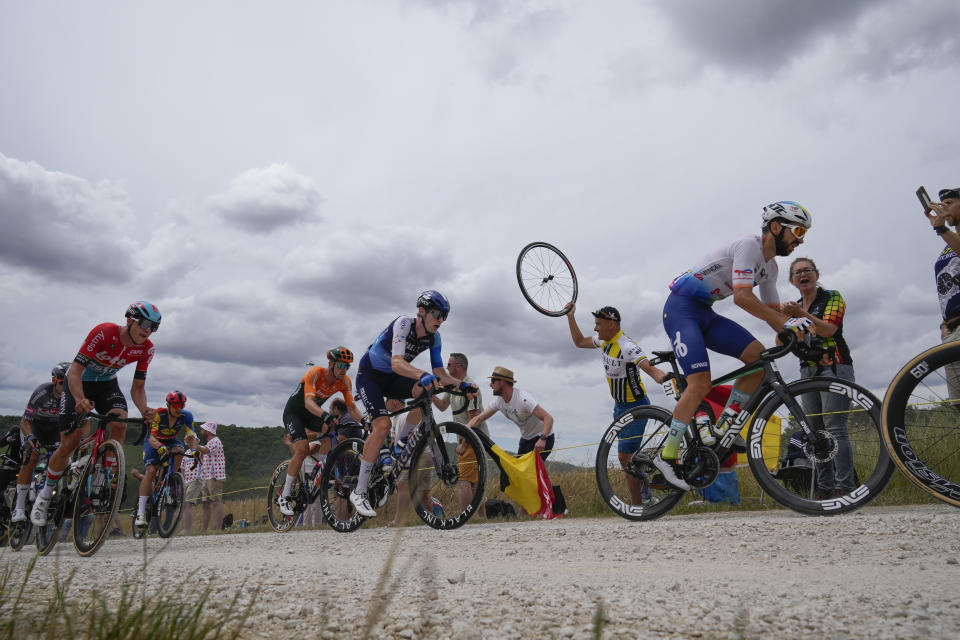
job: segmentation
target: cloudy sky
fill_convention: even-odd
[[[810,209],[815,224],[800,252],[817,260],[825,286],[839,289],[848,302],[846,329],[859,381],[880,394],[904,360],[940,340],[932,263],[941,245],[922,215],[913,190],[960,186],[957,67],[960,62],[960,6],[950,0],[662,1],[385,0],[350,2],[77,3],[0,1],[0,413],[17,415],[56,362],[71,359],[90,328],[103,321],[121,322],[128,303],[149,298],[164,312],[146,388],[158,407],[169,389],[183,389],[198,418],[251,426],[280,425],[283,405],[309,362],[339,343],[360,352],[398,314],[412,313],[419,290],[435,287],[449,296],[454,310],[442,331],[445,352],[465,351],[476,379],[506,365],[556,419],[561,459],[591,461],[595,443],[612,410],[597,353],[573,348],[564,319],[541,316],[523,300],[514,275],[516,255],[531,240],[553,242],[570,257],[580,281],[580,326],[593,328],[589,310],[609,303],[621,309],[625,331],[649,350],[669,347],[659,317],[669,281],[727,238],[758,231],[761,207],[776,200],[795,199]],[[716,306],[771,344],[772,332],[725,301]],[[513,449],[518,431],[500,419],[492,424],[495,439]],[[716,356],[713,371],[727,370],[734,362]],[[128,391],[133,371],[122,371],[121,387]],[[781,298],[795,295],[784,279]]]

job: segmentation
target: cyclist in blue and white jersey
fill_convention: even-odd
[[[444,368],[444,361],[441,354],[441,339],[438,330],[449,314],[450,306],[446,298],[435,290],[422,292],[417,299],[417,316],[399,316],[379,335],[360,360],[356,377],[357,394],[372,422],[372,431],[365,441],[357,486],[350,494],[351,503],[362,516],[371,517],[377,515],[366,496],[372,469],[381,446],[391,427],[387,402],[395,410],[402,408],[402,400],[418,396],[424,388],[436,388],[439,384],[458,384],[463,390],[476,390],[474,385],[454,379]],[[395,454],[402,450],[409,432],[421,421],[422,412],[418,409],[407,413],[405,422],[400,429],[394,450]],[[418,354],[430,350],[430,372],[422,370],[411,364]]]
[[[737,306],[766,323],[777,333],[787,329],[801,334],[813,324],[808,318],[790,318],[781,312],[776,285],[778,270],[775,256],[788,256],[802,243],[806,232],[811,226],[811,217],[805,208],[793,201],[781,201],[764,207],[762,215],[762,234],[740,236],[702,259],[697,268],[686,272],[673,281],[663,312],[663,324],[688,384],[675,406],[669,433],[661,453],[653,462],[671,485],[684,490],[691,489],[677,469],[679,447],[696,411],[711,388],[710,366],[707,349],[740,359],[745,363],[756,361],[765,347],[738,323],[714,312],[712,304],[732,295]],[[723,414],[725,419],[735,414],[762,381],[763,370],[737,379]],[[753,291],[753,287],[759,287],[760,298]]]

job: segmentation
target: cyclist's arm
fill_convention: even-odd
[[[69,368],[66,377],[67,386],[69,391],[74,398],[78,413],[87,413],[93,409],[93,404],[84,395],[82,379],[83,366],[74,360]]]
[[[148,406],[144,379],[135,377],[131,387],[131,398],[145,420],[152,421],[156,414],[156,410]]]
[[[787,314],[794,317],[805,317],[813,322],[815,329],[814,333],[816,336],[828,338],[834,335],[839,328],[839,324],[835,324],[824,320],[808,312],[799,305],[795,303],[788,302],[783,305],[782,310]]]
[[[21,418],[20,425],[20,430],[23,435],[29,435],[33,434],[32,423],[31,421],[25,418]]]
[[[450,405],[450,400],[447,395],[441,396],[434,395],[430,398],[435,407],[440,411],[444,411],[448,409]]]
[[[309,398],[305,396],[304,399],[304,404],[308,412],[319,418],[323,418],[326,413],[323,409],[320,403],[317,402],[316,396],[310,396]]]
[[[568,310],[566,316],[572,340],[575,346],[582,348],[596,348],[592,337],[585,337],[581,330],[577,324],[574,317],[576,305],[570,302],[567,306]]]
[[[399,375],[416,380],[419,380],[421,376],[427,372],[423,371],[409,363],[404,359],[403,355],[393,355],[391,358],[391,367],[393,372]]]
[[[471,418],[467,424],[468,427],[474,428],[478,424],[485,421],[490,418],[495,414],[497,410],[491,407],[487,407],[481,412],[477,415]]]
[[[441,366],[433,369],[433,374],[435,375],[442,385],[459,385],[461,381],[456,379],[447,372],[446,369]]]
[[[734,287],[734,303],[748,313],[759,319],[764,321],[776,332],[783,330],[784,324],[789,318],[772,306],[764,303],[753,293],[752,287]]]

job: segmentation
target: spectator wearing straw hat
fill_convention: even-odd
[[[487,420],[499,411],[518,426],[522,432],[518,448],[518,456],[536,450],[545,461],[553,448],[555,441],[553,430],[554,419],[533,397],[530,393],[514,387],[516,383],[513,372],[505,367],[497,366],[489,377],[494,398],[489,406],[469,421],[468,426],[474,427]]]
[[[217,424],[213,422],[205,422],[200,429],[201,435],[204,440],[204,445],[197,445],[197,449],[204,454],[202,473],[202,527],[204,532],[208,530],[211,517],[213,514],[215,529],[221,529],[223,520],[223,510],[222,499],[223,489],[226,477],[225,466],[225,456],[222,442],[217,436]]]

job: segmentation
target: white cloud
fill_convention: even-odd
[[[322,198],[312,180],[297,173],[288,165],[275,163],[261,169],[252,169],[244,172],[231,181],[229,191],[207,199],[207,206],[222,217],[226,223],[256,233],[268,233],[287,226],[319,220],[318,208]]]

